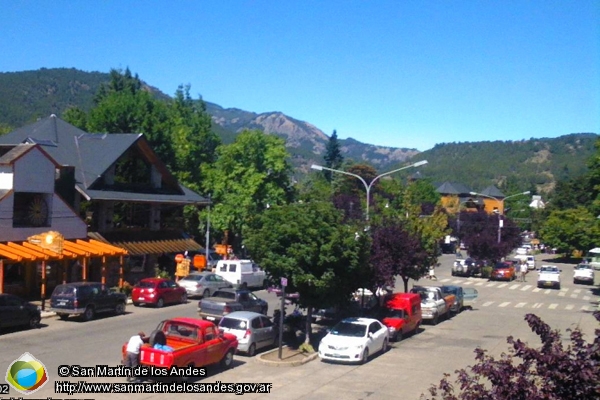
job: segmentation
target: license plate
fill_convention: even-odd
[[[545,285],[548,286],[552,286],[553,284],[553,282],[546,282]]]
[[[145,298],[141,296],[137,298],[139,299],[137,300],[145,300]]]
[[[67,303],[64,301],[59,301],[58,304],[60,306],[65,306]]]
[[[215,317],[209,316],[205,317],[209,320],[214,321],[215,319]]]

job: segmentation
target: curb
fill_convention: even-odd
[[[299,366],[318,358],[318,353],[316,352],[311,354],[307,356],[301,360],[290,361],[278,360],[267,360],[263,359],[263,357],[274,352],[278,352],[278,348],[264,353],[255,358],[256,361],[263,364],[276,367],[292,367]],[[287,345],[283,347],[288,347]]]
[[[52,317],[56,316],[56,314],[55,312],[47,311],[41,311],[41,316],[40,314],[41,319],[49,318]],[[129,305],[133,304],[131,299],[129,297],[127,300],[127,305]]]

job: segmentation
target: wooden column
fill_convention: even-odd
[[[82,281],[87,282],[87,257],[83,257],[82,274]]]
[[[41,282],[41,304],[42,310],[45,310],[46,287],[46,261],[44,260],[42,261]]]
[[[66,258],[62,263],[62,283],[65,284],[66,284],[67,276],[67,271],[69,267],[69,262]]]
[[[0,259],[0,294],[5,292],[3,290],[4,288],[4,260],[2,259]]]
[[[120,267],[119,268],[119,288],[121,288],[123,287],[124,277],[124,257],[121,255],[119,258]]]
[[[102,285],[105,285],[106,283],[106,257],[104,256],[102,256],[102,262],[101,277],[101,281]]]

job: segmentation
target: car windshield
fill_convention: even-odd
[[[242,320],[238,319],[225,317],[220,320],[219,326],[224,328],[238,330],[246,330],[248,326],[248,324],[246,320]]]
[[[155,283],[151,281],[142,281],[135,285],[136,286],[140,288],[153,288],[155,287]]]
[[[203,275],[195,274],[191,275],[189,275],[183,278],[182,279],[182,280],[191,281],[201,281],[204,277]]]
[[[385,315],[386,318],[404,318],[405,316],[405,314],[404,310],[392,309],[387,309]]]
[[[332,328],[333,329],[329,332],[333,335],[339,336],[362,337],[366,336],[366,326],[358,324],[346,322],[340,322]]]
[[[591,265],[587,264],[582,264],[578,265],[576,269],[581,270],[585,270],[592,269]]]
[[[510,266],[508,264],[504,263],[498,263],[494,265],[494,269],[500,269],[509,268]]]
[[[558,273],[558,269],[555,267],[542,267],[541,270],[541,272],[556,273]]]
[[[75,291],[74,287],[65,285],[58,285],[54,290],[53,295],[58,296],[73,296]]]

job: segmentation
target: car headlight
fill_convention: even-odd
[[[396,330],[394,327],[388,327],[389,332],[394,333]]]

